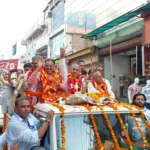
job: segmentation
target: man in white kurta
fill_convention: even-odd
[[[102,93],[106,94],[111,97],[114,98],[115,98],[115,96],[113,92],[112,91],[111,85],[110,85],[109,81],[102,77],[102,74],[98,71],[96,71],[93,75],[93,77],[91,81],[89,81],[88,86],[88,92],[95,93]]]

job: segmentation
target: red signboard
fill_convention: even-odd
[[[8,60],[0,60],[0,69],[6,70],[17,69],[18,67],[18,63],[19,59],[12,59]]]
[[[150,47],[143,47],[142,56],[143,56],[142,61],[143,59],[143,76],[150,76]]]

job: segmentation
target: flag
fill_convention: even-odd
[[[15,43],[12,47],[12,55],[15,55],[17,51],[17,43]]]

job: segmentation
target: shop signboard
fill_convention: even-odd
[[[0,70],[8,70],[17,69],[18,67],[18,65],[19,59],[11,59],[7,60],[0,60]]]
[[[143,47],[142,50],[142,58],[143,72],[143,76],[150,76],[150,47]]]
[[[66,21],[67,25],[66,32],[68,33],[72,33],[83,34],[93,31],[96,27],[96,13],[93,11],[89,10],[85,10],[83,11],[78,11],[77,13],[73,12],[69,12],[66,16]]]

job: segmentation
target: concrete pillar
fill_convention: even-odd
[[[148,10],[149,11],[145,11],[141,12],[141,15],[144,19],[144,45],[146,45],[150,44],[150,33],[149,35],[150,31],[150,11]]]

